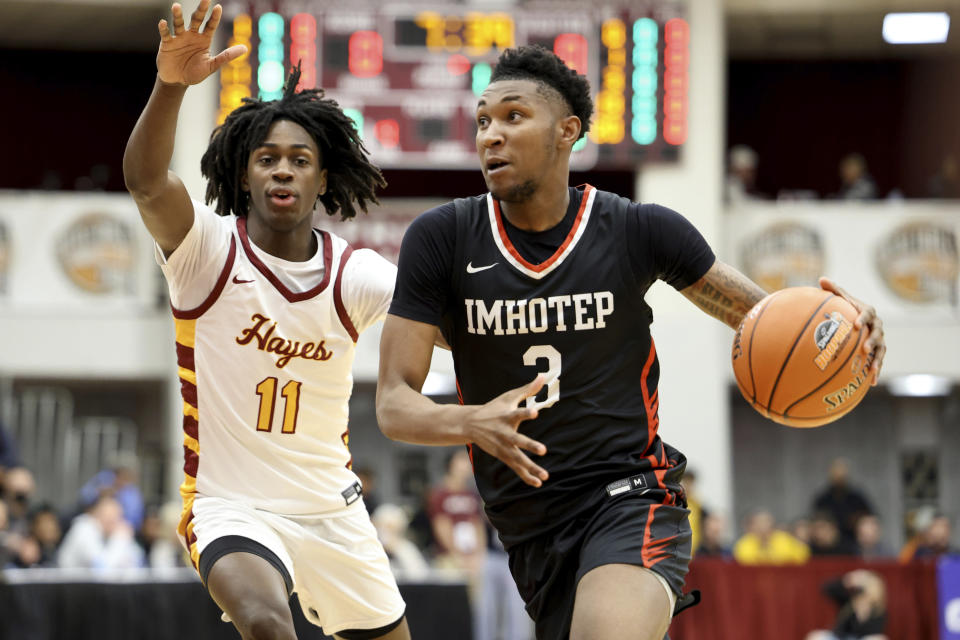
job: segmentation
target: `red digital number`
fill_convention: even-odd
[[[374,126],[374,135],[381,145],[385,148],[395,148],[399,143],[399,137],[400,131],[398,122],[394,119],[384,119],[376,122]]]
[[[314,16],[306,13],[299,13],[292,18],[290,24],[290,35],[291,39],[290,52],[290,60],[294,65],[299,61],[301,68],[301,78],[297,90],[316,87],[316,20]]]
[[[382,38],[378,33],[371,31],[357,31],[350,36],[348,44],[348,66],[351,73],[358,77],[374,77],[382,71],[383,63],[383,43]]]
[[[587,67],[588,47],[586,39],[583,35],[575,33],[563,33],[556,37],[554,43],[554,53],[566,63],[570,67],[581,74],[587,74]]]

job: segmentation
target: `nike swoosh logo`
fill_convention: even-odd
[[[495,263],[488,265],[480,267],[473,267],[472,260],[466,267],[466,271],[468,274],[472,274],[492,268],[499,263]]]
[[[237,277],[239,276],[234,276],[232,280],[233,283],[240,284],[251,283],[254,281],[252,280],[242,280]]]

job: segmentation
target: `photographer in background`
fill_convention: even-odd
[[[833,631],[820,630],[812,631],[806,636],[806,640],[888,640],[885,633],[887,618],[886,611],[885,584],[878,574],[865,570],[854,570],[837,579],[825,583],[823,587],[824,594],[840,606]]]

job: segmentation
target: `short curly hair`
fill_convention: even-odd
[[[547,90],[545,94],[556,92],[565,102],[571,113],[579,118],[582,124],[580,138],[589,131],[591,118],[594,107],[590,92],[590,84],[586,77],[568,66],[564,61],[552,52],[540,45],[533,45],[503,50],[491,76],[490,82],[515,79],[531,80]]]

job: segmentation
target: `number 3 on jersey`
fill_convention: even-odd
[[[274,377],[267,377],[257,385],[256,392],[260,397],[259,408],[257,420],[257,431],[263,431],[268,432],[272,431],[273,418],[276,401],[276,391],[278,380]],[[290,380],[282,387],[281,394],[284,399],[284,409],[281,433],[295,433],[298,413],[301,382]]]
[[[561,367],[561,353],[551,345],[533,345],[523,355],[523,365],[538,367],[538,361],[546,360],[547,368],[545,373],[547,394],[546,400],[537,401],[535,396],[527,397],[525,403],[527,408],[534,408],[538,409],[549,408],[559,400],[560,390],[559,390]]]

